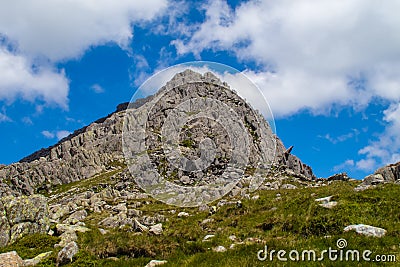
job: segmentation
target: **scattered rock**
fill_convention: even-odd
[[[216,236],[212,234],[208,234],[210,235],[206,235],[203,239],[202,241],[205,242],[203,241],[208,241],[214,237]]]
[[[204,225],[214,221],[214,219],[212,218],[209,218],[205,219],[199,224]]]
[[[117,205],[113,207],[112,206],[112,210],[117,213],[127,213],[127,210],[126,203],[121,203]]]
[[[381,184],[385,182],[385,177],[380,173],[376,173],[369,175],[363,179],[363,184],[366,185],[374,185]]]
[[[81,210],[76,211],[70,215],[67,219],[62,222],[65,224],[74,224],[78,223],[78,222],[83,220],[87,217],[87,213],[86,210],[83,209]]]
[[[189,213],[185,212],[179,212],[177,216],[180,217],[188,217],[189,215]]]
[[[239,242],[238,238],[234,235],[232,235],[228,237],[228,239],[235,242]]]
[[[110,231],[100,228],[98,228],[98,229],[102,235],[104,235],[108,233]]]
[[[128,209],[127,211],[127,215],[130,217],[138,217],[142,216],[142,212],[143,213],[141,210],[133,209]]]
[[[282,184],[281,187],[281,189],[297,189],[297,186],[290,184]]]
[[[336,206],[337,204],[337,202],[335,201],[331,201],[331,198],[334,196],[327,196],[329,197],[319,198],[314,201],[319,202],[320,202],[319,206],[321,206],[325,208],[332,208]]]
[[[210,210],[209,209],[209,208],[206,204],[202,204],[204,205],[199,206],[199,212],[202,212]]]
[[[84,233],[85,232],[90,231],[90,229],[86,227],[79,225],[74,225],[60,224],[56,224],[56,228],[58,233],[71,232],[80,232]]]
[[[223,246],[216,246],[218,247],[214,247],[213,250],[215,252],[225,252],[228,250]]]
[[[319,206],[330,209],[334,207],[338,204],[336,201],[331,201],[327,203],[323,203],[319,204]]]
[[[77,244],[74,241],[69,243],[58,253],[57,260],[57,266],[60,266],[72,262],[74,256],[75,256],[79,249]]]
[[[350,225],[344,228],[345,233],[346,232],[348,231],[355,230],[357,233],[362,234],[367,236],[378,237],[383,237],[386,233],[387,232],[385,229],[377,227],[361,224],[357,224],[359,225]]]
[[[152,226],[151,225],[149,232],[154,234],[155,235],[161,235],[163,231],[162,226],[162,224],[160,223]]]
[[[146,232],[150,229],[148,227],[142,224],[136,219],[134,219],[134,226],[135,230],[138,230],[142,232]]]
[[[327,178],[328,181],[349,181],[350,179],[350,177],[346,174],[348,173],[338,173],[340,174],[335,174]]]
[[[153,267],[162,265],[167,263],[167,261],[165,260],[152,260],[144,267]]]
[[[67,231],[60,235],[60,239],[61,239],[59,243],[54,246],[57,247],[64,247],[68,244],[74,241],[78,241],[76,240],[78,239],[76,233],[73,231]]]

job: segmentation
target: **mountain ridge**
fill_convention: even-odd
[[[17,194],[31,195],[41,189],[49,190],[53,186],[72,182],[91,177],[104,171],[108,168],[109,164],[115,161],[124,162],[124,157],[122,152],[121,135],[126,108],[137,110],[155,97],[170,89],[186,83],[191,80],[212,84],[217,88],[221,86],[230,89],[228,84],[219,80],[213,73],[202,74],[189,70],[177,74],[153,95],[137,100],[133,103],[123,103],[117,106],[116,110],[108,115],[95,121],[84,127],[75,131],[52,146],[37,151],[23,158],[19,162],[7,165],[0,169],[0,195]],[[300,177],[306,180],[316,179],[310,167],[301,162],[301,160],[289,153],[283,158],[286,149],[278,136],[273,136],[276,140],[277,155],[279,159],[279,164],[284,165]],[[231,89],[228,94],[235,98],[237,103],[241,98]],[[235,108],[243,113],[241,106],[245,106],[249,103],[240,105]],[[220,94],[216,92],[216,97]]]

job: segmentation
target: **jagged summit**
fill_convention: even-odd
[[[164,91],[168,91],[161,101],[156,102],[157,108],[150,114],[149,127],[156,127],[161,114],[165,115],[173,107],[173,103],[196,96],[206,96],[226,102],[245,120],[248,127],[254,134],[255,138],[262,136],[260,131],[264,131],[266,135],[276,140],[276,154],[279,158],[279,164],[287,167],[296,175],[305,179],[315,179],[311,168],[304,164],[296,157],[288,153],[283,156],[286,150],[279,138],[272,134],[267,122],[256,112],[242,99],[233,91],[229,89],[229,85],[219,79],[213,74],[209,72],[203,75],[191,70],[186,70],[177,74],[154,95],[138,100],[134,103],[125,103],[118,105],[116,111],[78,130],[49,148],[42,149],[24,158],[19,162],[0,168],[0,196],[12,194],[16,195],[25,194],[29,195],[41,190],[50,190],[53,186],[72,182],[88,178],[106,171],[115,161],[123,164],[124,160],[121,141],[124,118],[127,106],[131,110],[140,110],[150,103],[155,97]],[[256,162],[256,158],[260,156],[259,150],[267,140],[258,140],[251,145],[250,164]],[[212,126],[210,121],[198,121],[193,129],[198,138],[202,136],[201,132],[205,129],[203,124]],[[187,90],[188,94],[181,90],[183,86],[189,86],[191,90]],[[217,175],[219,171],[215,168],[209,171]],[[153,155],[153,160],[160,159],[158,155]],[[220,159],[219,164],[223,165],[224,161]],[[208,129],[205,134],[212,134]],[[189,156],[193,152],[187,151]],[[262,124],[256,124],[258,120]]]

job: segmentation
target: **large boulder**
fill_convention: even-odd
[[[41,233],[45,233],[50,229],[50,224],[47,201],[46,197],[39,195],[33,195],[31,196],[23,196],[19,197],[9,196],[0,198],[0,246],[4,246],[11,242],[11,243],[28,234]]]
[[[9,266],[16,267],[23,267],[24,265],[24,263],[20,256],[18,255],[16,251],[13,251],[9,252],[0,254],[0,267],[11,267]]]
[[[58,253],[57,260],[57,266],[59,266],[70,263],[73,261],[73,257],[78,253],[79,249],[77,244],[75,244],[77,243],[73,241],[69,243]]]
[[[398,163],[387,165],[376,170],[373,174],[366,176],[363,180],[361,187],[366,188],[369,186],[383,183],[400,181],[400,162],[396,162]]]

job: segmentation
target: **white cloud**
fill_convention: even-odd
[[[333,167],[333,171],[336,172],[341,171],[350,167],[353,167],[355,164],[354,160],[350,159],[347,160],[340,164]]]
[[[43,136],[49,139],[51,139],[55,137],[54,133],[53,133],[49,131],[45,130],[41,132]]]
[[[387,123],[387,125],[383,133],[381,133],[377,140],[372,141],[369,145],[359,150],[359,154],[365,156],[365,158],[357,162],[357,166],[361,169],[365,169],[370,171],[379,166],[391,163],[400,161],[400,103],[392,104],[388,109],[384,111],[384,116],[383,120]],[[367,169],[368,166],[371,169]]]
[[[265,71],[247,71],[247,75],[255,81],[263,91],[270,103],[275,115],[280,116],[290,115],[303,109],[308,109],[316,113],[325,112],[331,104],[363,106],[375,95],[392,100],[400,100],[400,57],[398,50],[400,43],[400,18],[395,10],[400,9],[400,3],[392,2],[378,3],[374,1],[355,0],[347,1],[275,1],[269,0],[244,2],[235,10],[231,10],[225,1],[211,1],[205,6],[206,20],[200,25],[195,25],[192,30],[192,36],[188,39],[178,40],[174,42],[179,54],[188,53],[200,54],[203,50],[212,49],[233,51],[240,59],[255,61],[264,67]],[[366,77],[367,83],[363,88],[355,88],[347,83],[352,79],[359,77]]]
[[[38,69],[34,68],[29,60],[23,56],[14,54],[6,49],[0,47],[0,99],[5,99],[12,100],[19,97],[29,101],[33,101],[39,98],[50,104],[56,104],[67,109],[68,101],[69,82],[65,75],[64,71],[56,71],[48,67],[42,67]]]
[[[123,0],[119,1],[101,0],[89,0],[85,1],[75,0],[48,0],[32,1],[17,0],[13,1],[3,1],[0,5],[0,33],[4,34],[11,40],[17,42],[19,50],[27,54],[44,56],[54,61],[79,57],[86,50],[92,46],[100,45],[110,42],[114,42],[123,47],[127,48],[133,36],[131,25],[153,19],[167,7],[167,0],[155,0],[139,1]]]
[[[98,94],[103,93],[105,92],[104,88],[98,84],[93,84],[91,87],[91,88],[94,92]]]
[[[8,122],[12,121],[8,116],[2,113],[0,113],[0,122]]]
[[[315,114],[328,114],[334,107],[351,106],[360,111],[376,98],[384,99],[391,107],[385,113],[386,128],[379,138],[358,152],[362,159],[354,163],[358,169],[369,170],[377,165],[400,160],[400,118],[396,106],[400,99],[400,54],[398,49],[400,45],[400,17],[397,13],[400,8],[400,2],[392,1],[379,2],[370,0],[328,1],[300,0],[296,1],[286,0],[280,1],[266,0],[242,2],[234,11],[224,0],[209,1],[203,6],[206,17],[203,23],[192,26],[190,36],[186,32],[173,42],[179,54],[191,53],[199,57],[204,50],[226,50],[234,53],[239,60],[254,62],[258,65],[258,70],[245,70],[245,74],[257,84],[268,100],[275,116],[280,117],[288,116],[307,109]]]
[[[340,135],[335,137],[336,136],[332,136],[329,133],[322,136],[323,135],[321,135],[317,137],[323,138],[334,144],[340,143],[352,138],[357,138],[357,136],[361,133],[356,129],[352,129],[352,131],[345,134]]]
[[[367,159],[362,159],[356,162],[356,165],[357,169],[367,172],[369,172],[373,171],[376,167],[377,162],[373,159],[371,158],[365,158]]]
[[[92,47],[112,42],[128,51],[133,35],[132,24],[138,24],[154,19],[165,10],[168,4],[167,0],[134,1],[126,0],[117,1],[101,0],[89,0],[85,1],[75,0],[48,0],[32,1],[17,0],[13,1],[1,1],[0,6],[0,100],[5,99],[11,101],[18,97],[31,101],[42,99],[48,104],[55,104],[68,109],[68,100],[69,84],[64,71],[56,70],[50,66],[58,62],[79,58],[84,52]]]
[[[64,138],[65,137],[66,137],[71,134],[71,132],[64,130],[60,130],[62,131],[57,131],[56,134],[57,139],[60,140]]]
[[[23,117],[22,120],[23,123],[27,125],[33,125],[33,122],[31,118],[29,117]]]
[[[66,137],[72,133],[70,132],[65,130],[55,131],[51,131],[45,130],[41,132],[43,136],[49,139],[52,139],[56,137],[59,141],[60,140],[65,137]]]

